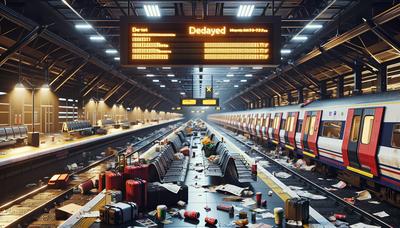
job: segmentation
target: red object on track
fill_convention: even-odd
[[[89,179],[90,180],[87,180],[79,185],[78,187],[81,193],[81,194],[85,194],[89,192],[90,190],[94,188],[94,185],[93,180]]]
[[[112,171],[107,171],[105,174],[106,183],[105,184],[106,190],[121,190],[122,192],[123,186],[123,177],[120,173],[110,172]]]
[[[196,211],[185,211],[184,213],[184,217],[190,219],[194,219],[194,220],[199,218],[200,217],[200,213]]]

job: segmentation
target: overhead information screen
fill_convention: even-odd
[[[202,20],[193,20],[192,18],[180,17],[165,17],[155,20],[151,20],[135,17],[121,17],[121,64],[127,66],[150,65],[258,65],[262,66],[273,65],[278,65],[280,61],[280,17],[252,17],[251,20],[240,20],[235,17],[219,17]]]

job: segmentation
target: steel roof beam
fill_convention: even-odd
[[[87,59],[76,68],[66,77],[65,78],[54,90],[56,92],[70,79],[84,67],[87,63],[88,62]],[[56,81],[54,79],[51,84],[52,84]]]
[[[106,101],[111,97],[123,86],[125,82],[123,80],[122,82],[116,85],[105,95],[104,100],[105,101]]]
[[[369,20],[363,19],[374,34],[377,36],[388,45],[395,50],[400,54],[400,42],[387,33],[385,30],[372,20]]]

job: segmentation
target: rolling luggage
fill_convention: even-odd
[[[288,220],[301,221],[303,225],[304,224],[308,224],[309,216],[309,202],[307,199],[299,198],[290,198],[292,199],[287,199],[285,203],[285,217],[288,222]]]
[[[124,171],[124,176],[125,180],[133,179],[137,178],[148,181],[149,177],[149,166],[146,164],[141,164],[139,165],[135,165],[125,166]]]
[[[148,210],[152,210],[156,209],[157,205],[161,205],[159,204],[165,205],[168,207],[172,206],[176,206],[177,202],[181,200],[181,201],[188,202],[188,186],[186,185],[181,185],[181,188],[177,194],[175,194],[172,192],[163,187],[162,187],[157,184],[153,183],[149,183],[148,187],[147,198],[148,196],[147,207]]]
[[[106,179],[105,184],[106,190],[123,190],[123,176],[119,173],[118,172],[106,171],[105,174],[106,177],[104,178]]]
[[[129,222],[133,220],[137,217],[137,207],[135,203],[129,202],[120,202],[115,204],[109,205],[105,205],[102,209],[101,207],[99,211],[100,213],[100,219],[103,223],[113,225],[118,225],[123,224]]]
[[[136,179],[134,180],[127,180],[126,183],[125,200],[131,202],[135,202],[139,210],[142,211],[146,208],[148,196],[147,198],[147,192],[148,184],[146,180]]]
[[[106,176],[104,172],[103,172],[99,174],[98,187],[98,192],[100,192],[104,190],[105,188]]]

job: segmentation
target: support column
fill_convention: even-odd
[[[287,93],[287,98],[289,106],[292,102],[292,95],[290,91]]]
[[[303,88],[298,88],[297,90],[298,100],[298,104],[304,103],[304,99]]]
[[[386,92],[387,90],[387,65],[385,64],[381,64],[379,71],[377,75],[377,83],[376,88],[377,86],[377,92]]]
[[[327,99],[328,98],[327,91],[326,81],[321,81],[319,84],[320,90],[320,94],[321,100]]]
[[[337,86],[337,97],[340,98],[344,96],[344,79],[343,75],[341,75],[338,77]]]
[[[357,60],[355,60],[354,63],[354,84],[353,93],[354,95],[358,95],[362,94],[362,80],[361,63]]]

